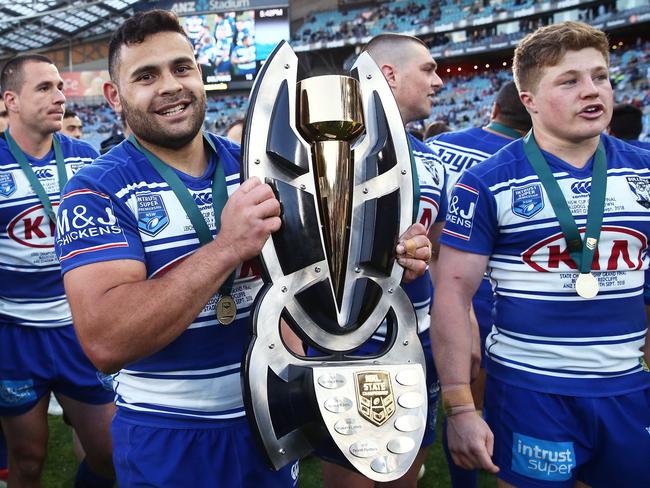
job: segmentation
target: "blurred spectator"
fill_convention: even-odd
[[[609,134],[625,141],[630,144],[650,150],[650,143],[640,142],[639,138],[642,132],[643,126],[642,120],[643,114],[640,109],[630,104],[619,104],[614,107],[611,121],[609,127]]]

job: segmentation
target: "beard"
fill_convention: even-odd
[[[172,98],[159,100],[157,104],[162,105],[172,104],[176,101],[185,100],[191,100],[187,110],[191,105],[194,109],[190,118],[182,127],[171,127],[163,125],[153,113],[155,109],[142,110],[130,105],[120,97],[124,118],[130,129],[138,138],[151,144],[169,149],[180,149],[191,142],[202,128],[206,111],[206,95],[201,91],[198,98],[192,91],[184,91]]]

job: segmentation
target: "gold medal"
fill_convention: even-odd
[[[216,316],[219,322],[224,325],[228,325],[232,323],[236,318],[237,310],[236,304],[232,296],[228,295],[221,295],[218,300],[216,306]]]
[[[575,284],[576,292],[583,298],[587,299],[594,298],[598,293],[599,289],[599,285],[597,280],[595,276],[590,272],[588,273],[581,273],[579,274]]]

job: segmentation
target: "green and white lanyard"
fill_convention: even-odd
[[[204,217],[187,188],[174,169],[138,143],[132,134],[128,139],[131,144],[146,157],[153,167],[170,187],[181,204],[192,224],[198,236],[200,243],[204,245],[212,241],[212,234]],[[228,197],[226,180],[223,165],[220,163],[216,149],[213,143],[205,133],[202,138],[216,158],[216,166],[212,186],[212,202],[214,213],[216,233],[220,230],[222,210],[226,203]],[[217,320],[224,325],[228,325],[233,322],[236,316],[236,304],[231,295],[235,277],[234,270],[219,289],[220,297],[216,305]]]
[[[576,264],[580,273],[575,284],[577,293],[584,298],[592,298],[597,295],[599,287],[598,281],[591,272],[591,267],[595,251],[598,245],[604,213],[607,182],[607,157],[601,140],[596,150],[593,163],[592,178],[584,240],[581,238],[579,230],[562,192],[534,138],[532,130],[524,137],[524,151],[531,165],[535,171],[546,192],[564,235],[571,257]]]
[[[18,163],[26,177],[30,185],[38,197],[46,212],[52,222],[56,222],[56,214],[53,209],[52,204],[47,193],[38,179],[26,156],[17,144],[10,134],[9,129],[4,131],[3,135],[7,142],[9,150],[14,158]],[[53,144],[56,163],[60,194],[63,195],[63,190],[68,180],[66,171],[64,158],[60,143],[55,135],[53,135]]]
[[[514,129],[494,121],[492,121],[485,127],[488,129],[501,135],[515,139],[518,139],[522,137],[521,133]]]

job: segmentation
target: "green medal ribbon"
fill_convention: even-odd
[[[52,222],[56,222],[56,214],[53,209],[52,204],[47,193],[38,179],[26,156],[17,144],[10,134],[9,129],[4,131],[3,135],[7,142],[9,150],[14,158],[20,166],[33,190],[37,195],[47,214]],[[60,194],[63,195],[63,190],[68,180],[65,165],[63,154],[59,141],[55,135],[53,135],[53,144],[56,163]]]
[[[590,274],[594,254],[598,244],[604,213],[607,182],[607,159],[604,147],[601,140],[596,150],[594,158],[592,174],[592,183],[590,192],[584,241],[581,237],[579,230],[562,192],[534,138],[532,130],[524,138],[524,150],[528,160],[535,171],[547,194],[550,202],[558,220],[568,246],[571,257],[578,267],[581,274]]]
[[[494,121],[492,121],[485,127],[488,129],[504,136],[509,137],[514,139],[518,139],[522,137],[521,133],[514,129]]]
[[[147,158],[149,162],[170,187],[181,204],[192,224],[198,236],[200,243],[204,245],[212,241],[212,234],[206,221],[189,191],[174,169],[138,143],[134,136],[130,135],[128,139],[131,144]],[[217,159],[215,172],[213,176],[212,189],[212,202],[214,213],[216,233],[220,231],[222,209],[225,205],[228,197],[226,180],[223,167],[220,163],[216,149],[213,143],[205,133],[203,139]],[[219,290],[220,295],[230,295],[235,278],[234,270]]]

